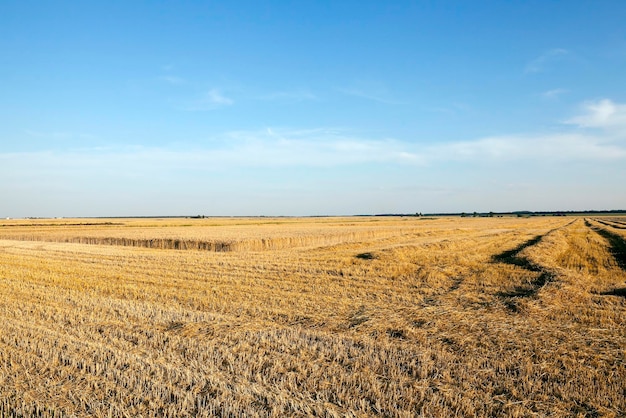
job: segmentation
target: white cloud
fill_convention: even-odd
[[[570,54],[568,50],[560,48],[554,48],[544,53],[538,57],[532,60],[526,65],[525,69],[525,73],[539,73],[547,70],[549,66],[556,62],[560,61],[566,57]]]
[[[613,161],[626,159],[626,104],[616,103],[609,99],[584,102],[581,107],[582,113],[564,121],[564,125],[570,125],[569,129],[561,129],[561,132],[545,134],[534,134],[499,136],[456,142],[430,148],[427,160],[457,159],[470,160],[488,159],[493,161],[530,160],[588,161]],[[584,128],[599,128],[592,133]]]
[[[342,129],[305,129],[267,128],[249,131],[232,131],[208,139],[206,143],[188,147],[151,148],[142,146],[99,149],[81,149],[65,151],[10,153],[0,154],[0,177],[11,178],[35,167],[40,171],[76,171],[100,172],[115,176],[118,172],[137,173],[198,170],[203,171],[229,170],[248,167],[267,168],[300,167],[322,168],[367,164],[390,164],[423,167],[432,167],[445,162],[462,162],[478,165],[487,162],[504,165],[514,162],[531,163],[541,161],[563,163],[582,161],[598,163],[605,162],[626,161],[626,137],[620,133],[626,125],[626,106],[606,99],[584,104],[582,114],[568,120],[561,132],[542,134],[504,135],[442,143],[401,141],[389,138],[366,138]],[[217,104],[230,104],[230,100],[215,92],[208,100]],[[605,128],[589,133],[587,127]]]
[[[426,160],[431,161],[454,160],[503,162],[519,160],[534,161],[601,161],[622,160],[626,159],[626,147],[615,144],[607,144],[605,138],[575,133],[561,133],[563,134],[527,135],[490,137],[474,140],[456,142],[430,147],[427,152]]]
[[[541,161],[562,163],[579,161],[596,162],[626,161],[626,144],[608,140],[605,135],[590,135],[583,132],[548,134],[498,136],[436,144],[413,143],[389,139],[372,139],[355,136],[345,131],[329,129],[298,130],[273,128],[254,131],[233,131],[212,139],[208,143],[220,145],[199,147],[194,149],[134,147],[99,149],[85,149],[66,151],[0,154],[0,160],[7,176],[20,172],[20,167],[36,167],[40,170],[102,171],[114,175],[119,172],[136,173],[179,171],[218,171],[249,167],[265,168],[308,167],[313,168],[336,167],[363,164],[388,164],[423,167],[430,167],[447,162],[463,162],[480,165],[485,163],[508,164],[515,161],[531,163]]]
[[[601,128],[616,131],[620,133],[626,133],[626,104],[618,104],[609,99],[603,99],[599,100],[585,102],[582,107],[583,113],[567,120],[565,123],[579,126],[585,128]]]
[[[316,129],[300,130],[273,128],[256,131],[239,131],[226,134],[225,138],[230,147],[220,150],[220,161],[227,161],[235,165],[243,165],[278,167],[283,166],[307,166],[316,167],[333,166],[366,163],[394,163],[419,160],[418,156],[409,150],[404,143],[391,139],[367,139],[352,135],[348,132],[335,129]]]
[[[110,164],[114,171],[123,170],[126,164],[130,167],[159,167],[164,170],[171,169],[182,169],[218,170],[236,167],[286,167],[293,166],[324,167],[351,164],[413,161],[418,157],[409,151],[403,143],[392,140],[374,140],[357,138],[334,130],[319,129],[311,130],[292,130],[275,128],[255,131],[234,131],[212,139],[211,142],[219,142],[219,147],[188,149],[137,147],[127,147],[103,149],[83,149],[64,151],[49,151],[0,154],[0,161],[11,162],[21,161],[13,167],[25,164],[34,164],[41,167],[100,169],[106,167]]]

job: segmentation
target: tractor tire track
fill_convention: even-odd
[[[587,218],[584,222],[586,226],[605,239],[609,245],[609,251],[618,266],[624,271],[626,271],[626,239],[622,236],[609,230],[608,228],[615,228],[622,229],[626,227],[620,227],[595,219],[594,221],[604,226],[593,225]],[[626,287],[622,288],[618,288],[600,293],[602,295],[608,295],[626,297]]]
[[[496,293],[503,301],[506,307],[514,312],[519,312],[519,307],[517,303],[520,299],[535,297],[541,288],[550,282],[554,280],[554,274],[546,269],[542,266],[532,262],[529,258],[520,255],[524,249],[537,245],[547,236],[560,229],[563,229],[573,224],[575,220],[564,225],[534,237],[522,243],[513,249],[504,251],[492,257],[492,262],[497,263],[501,263],[519,267],[529,272],[538,274],[538,276],[527,284],[518,285],[511,290]]]

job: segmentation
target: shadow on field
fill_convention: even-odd
[[[600,295],[609,296],[618,296],[626,298],[626,288],[618,288],[612,290],[600,293]]]
[[[541,241],[544,235],[537,235],[537,236],[519,245],[513,249],[505,251],[492,257],[492,262],[502,263],[520,267],[530,272],[539,273],[538,277],[525,285],[515,287],[511,290],[497,293],[498,296],[504,298],[505,305],[513,311],[518,312],[518,307],[513,298],[522,298],[534,296],[545,284],[552,280],[552,274],[533,263],[525,257],[519,256],[519,253],[528,247],[535,245]]]

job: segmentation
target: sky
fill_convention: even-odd
[[[100,1],[4,1],[0,2],[0,217],[65,217],[199,215],[213,216],[336,215],[404,213],[626,209],[626,1],[611,1],[265,1]]]

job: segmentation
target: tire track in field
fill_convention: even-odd
[[[606,226],[604,227],[593,225],[589,220],[585,219],[585,225],[602,237],[606,239],[609,245],[609,251],[619,268],[626,272],[626,239],[616,233],[612,232],[605,227],[612,228],[617,228],[621,229],[626,227],[618,227],[596,219],[595,221]],[[609,295],[626,297],[626,287],[623,287],[600,293],[602,295]]]
[[[527,271],[538,274],[536,278],[526,285],[520,285],[515,287],[511,290],[497,293],[497,295],[503,299],[506,307],[515,312],[519,312],[519,308],[516,301],[523,298],[527,298],[536,296],[540,289],[548,283],[554,280],[554,275],[543,267],[533,262],[526,257],[519,255],[524,249],[537,245],[545,237],[557,230],[565,228],[573,224],[576,220],[573,221],[549,231],[544,234],[540,234],[520,244],[511,250],[507,250],[493,256],[492,261],[496,263],[501,263],[519,267]]]
[[[514,229],[503,233],[491,233],[472,237],[478,239],[486,239],[486,241],[473,242],[467,246],[471,246],[471,251],[475,253],[481,253],[488,248],[492,248],[496,240],[504,245],[512,238],[516,238],[519,231]],[[463,290],[466,281],[464,274],[449,277],[450,281],[447,287],[443,288],[440,292],[425,298],[423,305],[425,307],[435,306],[440,304],[442,298]],[[516,247],[515,249],[492,256],[492,259],[496,258],[501,262],[505,262],[505,260],[510,260],[525,248],[538,242],[543,236],[563,227],[562,225],[548,231],[544,234],[538,235],[531,239],[524,242]],[[451,241],[456,241],[467,240],[468,236],[461,239]],[[514,259],[515,264],[517,265],[517,259]],[[543,286],[544,282],[538,286]],[[504,257],[504,259],[499,258]]]
[[[530,272],[540,274],[537,278],[533,280],[526,286],[516,286],[513,290],[505,292],[499,292],[498,296],[505,298],[507,301],[506,306],[517,312],[517,308],[512,299],[519,298],[530,297],[536,295],[540,288],[553,279],[553,275],[549,272],[541,267],[533,263],[527,258],[519,255],[523,250],[539,243],[547,234],[542,235],[538,235],[531,239],[519,245],[512,250],[508,250],[496,255],[492,259],[494,262],[507,264],[519,267]]]
[[[422,244],[426,246],[447,243],[447,244],[462,242],[468,247],[472,247],[472,252],[477,253],[481,253],[483,249],[493,246],[493,240],[501,240],[504,242],[517,234],[517,230],[510,230],[503,233],[499,232],[477,235],[477,230],[470,235],[464,235],[456,237],[448,237],[444,239],[440,239]],[[463,285],[466,279],[462,273],[454,276],[449,277],[450,282],[445,286],[442,285],[438,292],[425,297],[422,306],[427,307],[437,306],[441,304],[442,299],[458,291]]]
[[[601,224],[612,228],[621,229],[626,229],[626,225],[622,222],[618,221],[609,221],[597,219],[593,220]],[[586,225],[589,227],[593,228],[588,221],[589,220],[585,220]]]

